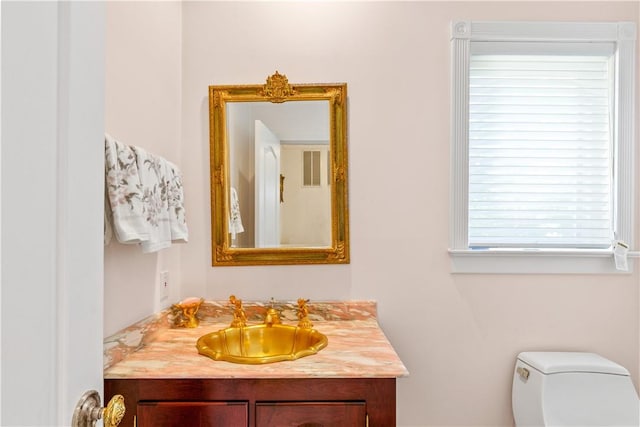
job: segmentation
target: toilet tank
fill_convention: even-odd
[[[526,352],[518,355],[514,373],[512,392],[512,405],[516,426],[638,426],[640,422],[640,402],[627,370],[623,367],[598,355],[591,353],[545,352]]]

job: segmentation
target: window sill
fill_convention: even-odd
[[[452,273],[501,274],[629,274],[633,272],[634,265],[633,258],[628,258],[628,271],[617,270],[615,264],[612,250],[573,250],[569,251],[563,250],[504,250],[500,249],[486,250],[449,249],[452,264]]]

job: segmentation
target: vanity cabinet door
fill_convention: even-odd
[[[241,427],[248,426],[248,402],[180,402],[160,401],[158,402],[139,402],[137,408],[137,427],[174,427],[178,426],[201,427]]]
[[[256,402],[256,427],[354,427],[366,425],[366,402]]]

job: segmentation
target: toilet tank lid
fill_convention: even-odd
[[[523,352],[518,355],[518,359],[545,374],[573,372],[585,372],[624,375],[629,376],[629,372],[624,367],[613,362],[595,353],[571,352]]]

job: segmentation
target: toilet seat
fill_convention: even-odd
[[[562,373],[571,372],[599,373],[630,376],[629,371],[622,366],[599,355],[594,353],[568,352],[523,352],[518,355],[518,359],[534,368],[544,374]]]

